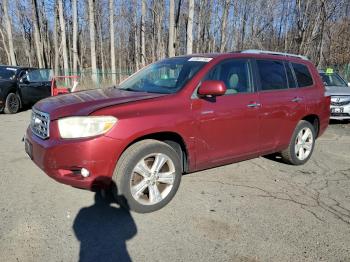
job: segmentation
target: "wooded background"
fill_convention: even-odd
[[[248,49],[262,49],[306,55],[320,68],[331,66],[337,69],[350,80],[350,0],[178,0],[131,0],[127,1],[115,0],[0,0],[0,64],[5,64],[47,68],[53,68],[56,74],[80,74],[100,84],[118,83],[121,79],[145,65],[166,57],[185,54],[209,52],[223,52]]]

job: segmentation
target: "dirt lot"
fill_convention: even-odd
[[[29,120],[30,110],[16,115],[0,115],[0,193],[0,261],[79,261],[140,261],[346,261],[350,261],[350,124],[332,124],[324,135],[318,140],[313,157],[305,166],[294,167],[265,158],[261,158],[195,173],[184,176],[179,191],[173,201],[165,208],[155,213],[143,215],[126,212],[114,204],[109,204],[94,193],[72,188],[53,181],[34,165],[24,153],[24,146],[21,140]]]

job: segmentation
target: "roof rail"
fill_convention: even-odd
[[[296,57],[305,60],[309,60],[306,56],[293,54],[280,52],[270,51],[261,50],[253,49],[248,49],[250,50],[245,50],[241,51],[241,53],[256,54],[262,54],[279,55],[283,56]]]

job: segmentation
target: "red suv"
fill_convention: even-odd
[[[314,65],[304,57],[288,54],[249,50],[241,52],[222,54],[207,54],[169,58],[152,64],[133,75],[116,87],[79,92],[45,99],[39,102],[33,107],[30,125],[27,130],[25,141],[26,152],[42,170],[57,181],[76,187],[94,190],[100,188],[112,188],[117,201],[123,206],[142,213],[155,211],[167,204],[174,196],[179,186],[182,174],[278,152],[286,162],[295,165],[304,164],[310,158],[314,148],[316,138],[324,132],[328,125],[330,114],[330,98],[325,96],[324,86]]]

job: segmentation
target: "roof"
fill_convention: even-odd
[[[251,49],[249,50],[237,51],[222,53],[196,53],[189,55],[175,56],[181,58],[201,57],[214,58],[224,56],[235,56],[235,55],[251,57],[249,56],[256,56],[260,57],[260,56],[268,58],[275,57],[285,58],[298,59],[306,61],[310,60],[305,56],[295,54],[279,52],[262,50]]]

